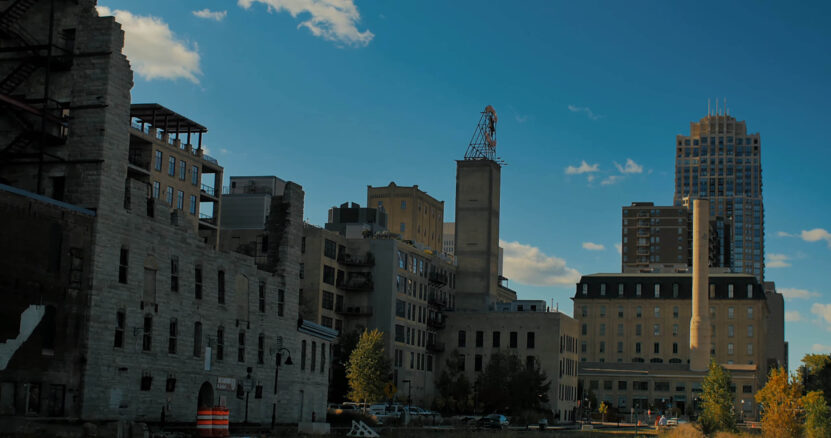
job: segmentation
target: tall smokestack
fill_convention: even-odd
[[[709,368],[711,331],[709,315],[709,298],[708,294],[709,272],[709,200],[695,199],[693,203],[693,262],[692,285],[692,315],[690,325],[690,371],[705,371]]]

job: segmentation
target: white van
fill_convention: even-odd
[[[378,404],[374,404],[369,407],[369,414],[379,417],[390,417],[399,418],[402,416],[405,409],[403,406],[396,404],[389,405],[385,403]]]

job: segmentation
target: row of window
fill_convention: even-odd
[[[473,370],[477,372],[483,371],[484,364],[483,361],[483,354],[473,354]],[[457,363],[458,371],[463,372],[465,371],[467,366],[466,362],[467,358],[465,354],[459,354],[457,357]],[[531,369],[536,368],[536,357],[529,354],[526,358],[525,364],[526,368]]]
[[[177,160],[175,156],[169,154],[168,161],[168,165],[167,174],[175,178],[177,169]],[[199,167],[196,165],[191,165],[191,185],[199,187]],[[155,150],[155,158],[154,169],[160,172],[162,171],[163,159],[163,152],[160,150]],[[178,171],[179,169],[178,179],[182,181],[186,181],[187,163],[185,160],[179,160]]]
[[[674,392],[685,393],[689,385],[691,392],[696,393],[702,392],[701,383],[696,382],[691,384],[684,382],[654,381],[652,385],[654,392]],[[589,380],[589,389],[595,391],[599,390],[601,383],[604,391],[627,391],[629,387],[629,382],[624,380],[618,380],[615,389],[614,380],[605,380],[601,381],[595,380]],[[649,391],[650,381],[633,381],[631,386],[634,391]],[[750,395],[753,391],[753,384],[746,384],[742,386],[742,393]],[[731,384],[730,392],[735,393],[737,388],[735,384]]]
[[[396,324],[394,327],[394,341],[420,347],[426,347],[428,343],[429,343],[435,339],[435,335],[433,333],[429,333],[429,341],[427,331]]]
[[[169,206],[174,207],[174,188],[170,186],[167,186],[163,201]],[[198,201],[196,195],[189,195],[189,214],[196,215],[198,208]],[[184,210],[184,191],[176,191],[175,208],[179,210]],[[153,184],[152,195],[154,199],[160,199],[161,194],[160,191],[160,182],[154,180]]]
[[[143,301],[152,303],[156,301],[155,297],[156,291],[156,270],[144,268],[144,290]],[[129,249],[123,246],[120,250],[118,272],[118,282],[124,284],[128,284],[129,268]],[[180,273],[178,256],[170,256],[170,290],[177,293],[180,289]],[[194,298],[203,299],[203,268],[201,264],[196,264],[193,271],[194,279]],[[225,277],[225,271],[217,270],[217,300],[219,304],[225,304],[225,294],[226,290]],[[260,280],[258,290],[258,308],[260,313],[266,313],[266,280]],[[279,289],[277,296],[277,316],[284,316],[285,300],[285,293],[284,289]]]
[[[602,354],[606,354],[606,342],[601,340],[598,344],[598,353]],[[634,353],[639,354],[644,353],[641,342],[634,342]],[[653,345],[653,354],[661,354],[661,343],[656,341]],[[727,343],[727,355],[731,355],[735,354],[734,343]],[[617,353],[622,354],[624,353],[624,342],[618,340],[617,345]],[[748,355],[753,355],[753,343],[746,343],[746,351]],[[672,354],[679,354],[679,344],[675,341],[672,345]],[[587,353],[588,345],[586,341],[581,341],[581,353]],[[715,344],[711,344],[711,354],[715,355]]]
[[[501,332],[497,331],[493,331],[491,335],[491,346],[494,348],[501,348]],[[480,348],[484,347],[485,331],[475,331],[475,347]],[[535,349],[535,332],[530,331],[526,333],[526,343],[525,348],[530,349]],[[518,332],[512,330],[509,334],[509,339],[508,348],[518,348]],[[465,330],[458,330],[458,347],[463,348],[467,346],[467,334]]]
[[[605,304],[598,306],[598,313],[599,317],[606,317],[607,313]],[[581,317],[585,318],[589,316],[589,306],[585,305],[581,305]],[[728,319],[735,319],[735,308],[731,306],[727,308],[727,315]],[[653,318],[661,318],[661,307],[656,305],[653,309]],[[672,306],[672,317],[675,319],[679,319],[680,310],[678,306]],[[642,306],[637,306],[635,309],[635,318],[643,318],[643,311]],[[747,306],[746,311],[747,319],[753,319],[753,306]],[[617,306],[617,318],[624,318],[624,306]],[[710,308],[710,315],[712,319],[715,319],[717,314],[716,307],[712,306]]]
[[[409,369],[414,370],[432,372],[433,370],[433,356],[429,354],[421,353],[410,351],[409,354]],[[404,358],[405,356],[404,351],[396,349],[394,355],[394,366],[397,368],[401,368],[405,366]]]
[[[661,298],[661,284],[656,282],[653,286],[653,298]],[[680,286],[678,283],[673,283],[672,288],[672,298],[679,298]],[[642,283],[635,283],[635,296],[639,297],[643,296],[643,287]],[[735,298],[735,289],[734,284],[727,284],[728,298]],[[625,290],[625,286],[622,282],[617,284],[617,297],[623,297]],[[581,295],[588,296],[589,283],[580,283]],[[753,284],[746,284],[746,297],[749,299],[753,298]],[[600,296],[607,296],[607,283],[600,283]],[[709,294],[711,298],[715,298],[716,284],[709,284]]]
[[[598,325],[598,336],[606,336],[606,323],[602,323]],[[661,336],[661,324],[653,324],[653,336]],[[618,336],[625,336],[624,324],[618,324],[616,334]],[[735,332],[734,325],[730,324],[727,328],[728,337],[734,337]],[[642,336],[642,324],[635,324],[635,336]],[[679,324],[672,324],[672,336],[679,336]],[[754,326],[752,325],[746,326],[747,332],[747,337],[754,337]],[[588,335],[588,324],[584,323],[581,326],[581,334],[584,336]],[[711,324],[711,335],[715,336],[716,332],[716,324]]]

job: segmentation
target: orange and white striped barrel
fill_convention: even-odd
[[[205,409],[206,410],[197,410],[197,430],[200,437],[210,437],[214,436],[213,429],[214,429],[213,422],[213,411]]]
[[[212,421],[213,429],[213,437],[229,437],[229,409],[221,406],[218,406],[213,408],[213,423]]]

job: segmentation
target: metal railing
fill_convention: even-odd
[[[211,186],[202,183],[201,187],[201,191],[205,192],[206,193],[210,196],[216,196],[215,188]]]

